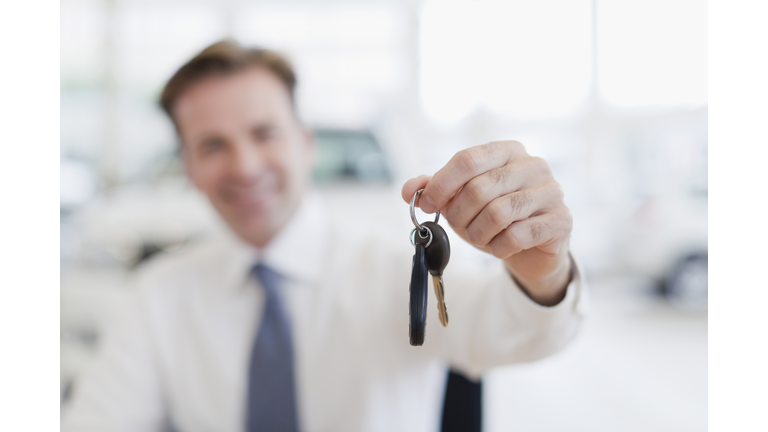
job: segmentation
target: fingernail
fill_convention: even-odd
[[[420,208],[426,213],[431,213],[435,210],[435,206],[431,199],[427,196],[423,196],[420,203]]]

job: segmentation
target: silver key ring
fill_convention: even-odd
[[[423,238],[427,238],[427,235],[422,235],[422,232],[420,231],[416,228],[414,228],[411,233],[410,235],[410,239],[413,246],[415,247],[415,235],[417,231],[419,232],[419,236],[423,239]],[[431,243],[432,243],[433,237],[432,231],[427,227],[422,227],[427,231],[429,239],[425,246],[426,249]]]
[[[416,191],[410,203],[410,215],[413,223],[420,232],[420,236],[424,230],[429,228],[421,226],[418,222],[415,215],[415,209],[416,199],[424,190],[423,188],[417,191]],[[434,223],[437,223],[440,217],[440,211],[437,211],[435,218]],[[431,236],[431,230],[429,235]],[[431,243],[431,237],[430,241]]]

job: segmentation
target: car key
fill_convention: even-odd
[[[444,294],[441,275],[449,259],[450,251],[447,235],[443,229],[437,224],[441,212],[436,212],[435,220],[428,226],[419,224],[415,216],[416,199],[425,189],[420,189],[414,193],[410,203],[410,212],[411,218],[416,228],[411,231],[410,240],[416,251],[413,258],[411,283],[409,288],[410,292],[409,317],[410,321],[409,329],[410,343],[414,346],[423,345],[426,325],[427,284],[426,276],[428,271],[433,274],[433,282],[438,300],[438,308],[440,320],[443,326],[447,326],[448,320],[447,309],[444,302]],[[429,248],[435,240],[436,242],[433,251]]]
[[[441,226],[433,222],[425,222],[420,225],[429,229],[432,234],[432,241],[430,245],[426,250],[426,262],[427,268],[432,277],[433,285],[437,301],[440,322],[446,328],[449,321],[446,304],[444,298],[444,287],[442,278],[442,274],[448,263],[450,258],[450,246],[447,234]]]
[[[418,242],[414,242],[415,252],[413,257],[411,281],[409,288],[410,295],[409,308],[409,332],[410,344],[413,346],[420,346],[424,343],[425,336],[427,301],[427,272],[425,243]]]
[[[447,308],[444,299],[444,289],[442,279],[442,273],[448,263],[450,256],[450,248],[447,235],[443,229],[437,224],[433,222],[426,222],[420,225],[427,230],[429,235],[423,235],[414,236],[415,243],[421,243],[426,244],[426,263],[427,269],[432,276],[433,284],[437,301],[438,315],[440,321],[443,326],[447,328],[448,320]]]

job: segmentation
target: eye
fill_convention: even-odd
[[[217,138],[209,138],[202,142],[200,146],[200,150],[202,154],[209,154],[218,152],[224,149],[225,145],[224,140]]]
[[[279,134],[277,128],[270,125],[255,128],[252,132],[253,139],[259,142],[269,142],[275,140]]]

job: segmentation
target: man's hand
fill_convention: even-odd
[[[470,244],[503,260],[508,270],[533,300],[544,305],[555,305],[564,297],[572,266],[568,253],[569,236],[572,229],[572,215],[564,203],[562,187],[555,181],[546,160],[528,155],[521,143],[514,141],[501,141],[469,148],[459,152],[433,176],[421,176],[407,181],[402,189],[402,198],[408,203],[418,189],[425,188],[419,200],[419,206],[426,214],[439,210],[457,234]]]

